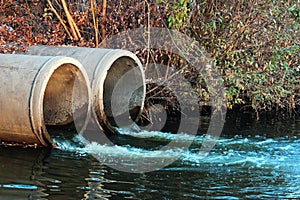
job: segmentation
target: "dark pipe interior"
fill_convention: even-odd
[[[144,82],[142,73],[138,67],[137,63],[133,59],[129,57],[121,57],[114,62],[108,71],[104,84],[104,92],[103,96],[104,100],[104,111],[108,121],[112,126],[124,126],[128,125],[132,123],[132,121],[136,121],[139,116],[142,104],[144,100],[144,91],[143,86]],[[111,102],[112,95],[116,95],[114,97],[121,101],[125,99],[130,99],[129,104],[130,105],[120,106],[120,111],[114,117],[112,110],[113,106]],[[117,84],[121,88],[121,92],[117,93],[113,92]],[[138,87],[135,91],[130,91],[132,87]]]
[[[86,83],[83,75],[79,69],[75,66],[71,64],[64,64],[59,67],[54,71],[49,80],[44,94],[43,107],[44,122],[46,126],[47,131],[52,138],[58,135],[62,135],[66,137],[70,134],[73,135],[79,132],[75,129],[81,129],[85,122],[88,109],[88,92]]]

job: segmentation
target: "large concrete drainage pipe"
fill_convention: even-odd
[[[46,146],[53,143],[52,138],[53,134],[57,134],[47,127],[58,126],[65,126],[70,124],[77,118],[82,118],[82,123],[77,127],[77,132],[84,131],[90,110],[90,89],[87,75],[81,64],[76,59],[65,57],[52,57],[21,55],[14,55],[0,54],[0,127],[0,139],[5,141],[41,145]]]
[[[92,90],[92,94],[93,112],[96,118],[96,122],[101,129],[108,132],[116,132],[116,127],[121,127],[130,125],[138,119],[142,111],[146,92],[144,72],[140,60],[132,53],[128,51],[119,49],[107,49],[70,47],[32,46],[27,49],[29,49],[28,54],[41,55],[61,55],[75,58],[82,63],[88,74]]]

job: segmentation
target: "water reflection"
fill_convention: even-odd
[[[1,171],[0,180],[0,190],[1,198],[6,199],[35,198],[39,197],[39,198],[48,196],[44,188],[39,186],[44,186],[36,178],[42,174],[41,162],[44,157],[49,151],[46,149],[25,149],[17,147],[0,147],[1,154],[0,159],[0,173]]]

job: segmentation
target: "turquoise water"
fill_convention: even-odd
[[[9,147],[0,146],[0,199],[154,199],[251,199],[266,198],[271,199],[300,198],[300,118],[286,119],[267,118],[257,122],[250,116],[234,116],[228,118],[223,133],[208,156],[203,157],[200,150],[206,134],[201,134],[207,127],[209,120],[204,119],[196,137],[185,133],[177,134],[144,131],[136,133],[138,137],[135,142],[131,137],[134,133],[123,130],[115,139],[116,146],[101,145],[93,143],[86,145],[81,145],[82,139],[79,135],[72,141],[56,138],[58,149],[42,148],[35,149],[31,148]],[[146,156],[154,163],[161,162],[177,156],[178,160],[169,165],[151,172],[143,173],[130,173],[117,170],[113,167],[130,169],[134,164],[143,166],[150,163],[140,163]],[[167,151],[160,150],[162,146],[177,138],[181,141],[192,141],[192,145],[187,149],[173,148]]]

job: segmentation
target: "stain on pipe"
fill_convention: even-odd
[[[92,90],[92,96],[93,112],[96,119],[96,122],[101,129],[107,132],[116,132],[116,127],[128,126],[138,119],[143,109],[146,92],[145,77],[141,62],[134,54],[128,51],[119,49],[82,48],[76,47],[68,47],[64,46],[60,47],[42,46],[32,46],[27,49],[29,49],[28,54],[39,55],[55,55],[74,57],[82,63],[88,74]]]
[[[54,133],[47,127],[56,126],[65,126],[70,124],[77,118],[83,118],[82,126],[77,126],[77,132],[82,132],[85,128],[87,119],[90,113],[90,89],[87,75],[80,62],[73,58],[65,57],[19,55],[7,54],[0,54],[0,115],[0,139],[5,141],[46,146],[50,144],[54,144],[51,138]]]

